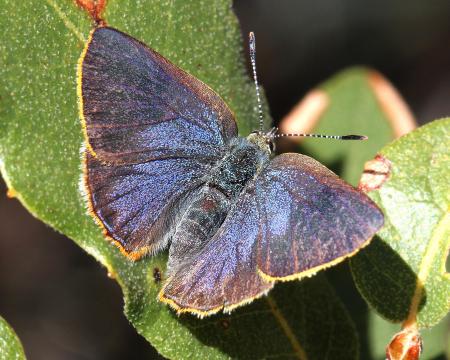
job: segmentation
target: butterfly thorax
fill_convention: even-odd
[[[261,147],[260,143],[251,141],[247,138],[238,137],[232,140],[224,156],[217,164],[207,176],[207,182],[208,186],[216,188],[220,191],[227,197],[232,200],[240,193],[245,186],[269,160],[270,153],[267,148]]]

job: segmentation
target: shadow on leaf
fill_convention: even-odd
[[[178,319],[182,325],[186,326],[195,337],[205,345],[217,348],[222,352],[233,358],[247,358],[288,357],[301,358],[306,355],[310,359],[321,359],[331,354],[332,359],[348,359],[357,358],[358,344],[354,326],[345,309],[324,276],[320,274],[312,278],[303,280],[277,284],[275,288],[266,296],[238,309],[229,315],[223,313],[203,319],[197,319],[192,316],[182,316]]]
[[[361,294],[365,294],[366,301],[378,311],[380,315],[392,321],[402,322],[408,317],[417,282],[417,276],[407,263],[387,244],[376,235],[371,244],[350,260],[352,272],[355,282]],[[419,312],[426,302],[426,294],[424,291],[419,307]]]

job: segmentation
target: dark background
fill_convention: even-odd
[[[402,93],[420,123],[450,115],[450,0],[377,0],[324,0],[314,1],[284,0],[237,0],[234,7],[242,26],[244,37],[252,29],[257,35],[257,52],[259,77],[266,90],[273,118],[279,121],[308,90],[349,65],[364,64],[377,69],[386,75]],[[7,199],[5,184],[0,179],[0,313],[14,328],[23,342],[28,359],[153,359],[157,356],[145,340],[138,335],[125,318],[122,311],[122,298],[119,286],[107,277],[105,270],[71,241],[32,217],[16,200]]]

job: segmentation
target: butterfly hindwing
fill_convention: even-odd
[[[230,138],[236,136],[237,130],[233,115],[221,98],[202,82],[178,68],[156,52],[137,40],[113,28],[101,27],[93,31],[79,62],[78,79],[79,99],[88,147],[92,154],[104,162],[119,164],[141,163],[155,159],[181,157],[203,159],[210,161],[221,156],[220,150]]]
[[[271,289],[275,281],[299,278],[310,275],[351,255],[368,243],[368,241],[383,224],[383,217],[380,211],[368,197],[347,184],[324,166],[309,157],[298,154],[284,154],[274,158],[246,187],[235,202],[223,224],[202,251],[169,278],[160,295],[160,299],[170,304],[180,312],[186,311],[204,315],[224,309],[228,310],[250,301]]]
[[[260,277],[256,270],[256,241],[259,231],[259,220],[257,211],[251,199],[253,194],[246,192],[231,210],[221,227],[203,249],[180,268],[168,279],[160,294],[160,300],[169,304],[180,312],[191,312],[201,316],[208,315],[223,309],[227,311],[251,301],[265,293],[273,287],[273,282],[267,282]]]
[[[311,275],[321,269],[332,265],[350,256],[368,243],[375,233],[383,224],[383,215],[376,205],[364,194],[346,183],[324,166],[312,158],[303,155],[290,153],[275,157],[265,169],[260,173],[255,182],[256,205],[262,230],[258,239],[257,252],[258,269],[266,280],[288,280]]]
[[[105,230],[107,235],[115,240],[125,252],[133,258],[137,258],[148,252],[154,252],[166,244],[178,212],[178,208],[181,198],[201,183],[201,176],[206,170],[204,164],[187,159],[169,159],[157,160],[140,164],[120,165],[110,165],[104,164],[88,152],[85,152],[85,181],[90,209]]]

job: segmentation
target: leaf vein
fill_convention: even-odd
[[[300,344],[300,343],[290,326],[286,319],[279,309],[274,299],[269,295],[265,298],[268,304],[273,315],[279,324],[281,328],[290,342],[297,358],[301,360],[307,360],[307,356],[305,351]]]
[[[84,44],[86,40],[79,29],[71,22],[67,16],[62,10],[56,3],[54,0],[46,0],[47,3],[54,9],[57,14],[61,19],[66,27],[67,28],[74,33],[77,38]]]
[[[437,226],[433,233],[429,243],[426,249],[422,260],[420,264],[416,282],[416,286],[413,298],[412,298],[408,316],[404,324],[404,328],[415,323],[418,309],[422,298],[423,290],[427,279],[430,272],[430,268],[434,265],[434,261],[439,252],[441,243],[445,238],[445,234],[450,226],[450,212],[447,212]]]

